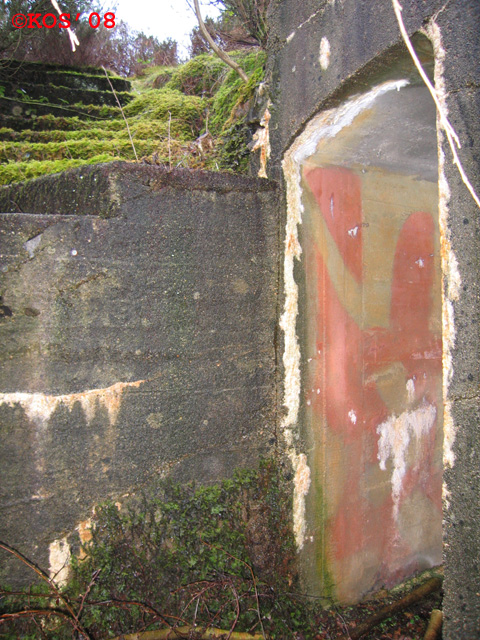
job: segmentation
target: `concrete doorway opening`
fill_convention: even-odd
[[[300,542],[308,587],[321,595],[347,603],[354,602],[373,589],[393,585],[417,572],[442,563],[442,314],[440,249],[438,222],[438,161],[435,107],[430,95],[406,55],[386,77],[375,79],[368,89],[315,116],[291,148],[284,164],[290,197],[290,218],[292,202],[301,218],[297,233],[302,258],[291,271],[299,292],[296,327],[299,350],[299,423],[311,479],[305,498],[305,529]],[[433,55],[427,38],[418,39],[426,67],[433,66]]]

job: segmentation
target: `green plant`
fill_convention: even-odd
[[[55,613],[58,597],[51,589],[28,590],[22,600],[4,591],[0,619],[13,633],[20,623],[25,638],[42,618],[45,637],[59,639],[67,637],[75,623],[92,640],[150,629],[197,625],[199,629],[211,626],[262,633],[272,638],[288,637],[305,623],[307,607],[288,593],[296,586],[295,555],[290,516],[291,512],[290,487],[282,471],[273,460],[261,462],[260,469],[236,472],[232,478],[208,487],[183,486],[169,481],[160,482],[146,493],[122,504],[106,503],[97,508],[92,525],[92,539],[81,548],[80,556],[73,561],[71,581],[62,595],[60,611]],[[13,619],[7,617],[22,607],[25,615]],[[73,613],[63,616],[67,603]],[[43,614],[35,616],[34,609],[42,610]]]
[[[187,95],[194,95],[211,97],[218,87],[221,78],[225,76],[228,68],[220,59],[215,56],[208,54],[203,54],[193,58],[184,64],[176,68],[173,72],[169,81],[166,85],[166,88],[178,90]]]

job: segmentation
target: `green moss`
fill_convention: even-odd
[[[237,471],[232,478],[208,487],[184,486],[168,481],[159,482],[144,495],[125,500],[120,510],[113,502],[95,508],[91,541],[83,547],[84,559],[73,563],[73,577],[65,592],[73,607],[82,606],[81,624],[91,638],[114,637],[144,629],[165,628],[165,618],[171,623],[221,627],[227,629],[264,631],[267,638],[294,638],[299,631],[318,631],[307,616],[307,607],[290,593],[298,590],[291,516],[291,486],[276,462],[270,460],[262,463],[259,469]],[[0,613],[24,606],[43,608],[46,591],[26,596],[24,604],[16,597],[6,597],[0,604]],[[71,637],[72,631],[63,619],[64,626],[50,635],[48,625],[42,625],[47,637],[59,639]],[[19,637],[27,637],[29,621],[13,620],[6,632],[17,630]]]
[[[124,113],[127,118],[138,156],[149,156],[153,162],[175,166],[229,170],[240,172],[247,170],[249,159],[248,143],[252,134],[246,117],[256,88],[263,78],[265,54],[261,52],[247,53],[238,52],[233,55],[250,76],[247,84],[214,55],[200,55],[179,68],[157,67],[148,70],[142,78],[135,81],[135,85],[140,94],[124,107]],[[6,127],[0,128],[0,184],[23,180],[101,159],[105,161],[115,159],[134,160],[134,154],[120,109],[106,105],[66,104],[62,106],[38,102],[31,107],[30,119],[8,116],[5,121]],[[204,130],[207,110],[209,114],[209,129],[216,139],[214,148],[203,155],[191,144]],[[65,116],[36,115],[32,112],[43,113],[50,107],[65,109]],[[170,79],[162,89],[152,88],[161,75],[161,82]]]
[[[158,90],[150,90],[141,95],[136,98],[124,108],[124,112],[127,117],[135,116],[141,114],[143,118],[168,120],[171,114],[172,120],[179,119],[198,130],[199,130],[203,119],[203,113],[205,105],[203,100],[196,96],[187,96],[178,91],[165,88]]]
[[[26,180],[48,174],[58,173],[67,169],[87,164],[93,164],[112,161],[120,159],[107,154],[103,154],[86,160],[74,159],[50,161],[33,161],[13,163],[0,165],[0,185],[4,185],[12,183]]]
[[[35,143],[4,143],[0,149],[0,162],[6,162],[47,161],[67,159],[82,159],[86,160],[96,156],[105,154],[127,160],[134,159],[134,155],[131,143],[128,137],[106,140],[84,139],[65,142]],[[138,156],[149,155],[156,151],[160,145],[167,146],[167,141],[150,140],[139,140],[134,143]]]
[[[113,121],[101,127],[97,126],[69,131],[60,130],[42,131],[35,131],[27,130],[20,132],[16,132],[10,129],[0,130],[0,140],[4,140],[3,151],[0,146],[0,157],[5,161],[16,159],[16,155],[10,155],[18,152],[22,153],[29,152],[28,143],[38,144],[57,143],[76,141],[106,141],[114,139],[129,139],[128,132],[123,119]],[[168,122],[157,120],[148,121],[138,118],[130,118],[129,122],[130,132],[134,140],[147,140],[151,141],[168,139]],[[190,141],[197,137],[197,132],[182,119],[171,119],[170,134],[172,138],[178,141]]]
[[[233,69],[229,71],[221,85],[214,95],[211,105],[211,131],[219,135],[230,127],[235,120],[244,115],[245,108],[253,97],[257,87],[263,79],[266,55],[262,50],[247,54],[237,55],[236,58],[248,75],[248,82],[244,83],[238,74]]]
[[[221,80],[226,74],[229,67],[216,56],[208,54],[201,54],[175,69],[169,82],[165,87],[180,91],[188,95],[206,96],[211,97],[220,84]]]
[[[153,66],[146,68],[142,75],[135,78],[132,83],[134,89],[139,93],[149,89],[156,89],[161,88],[169,82],[176,70],[176,67],[162,66]]]

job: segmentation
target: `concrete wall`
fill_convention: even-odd
[[[480,592],[478,565],[480,556],[479,449],[480,434],[478,417],[479,361],[478,325],[480,304],[479,288],[479,210],[461,181],[442,135],[438,154],[439,204],[437,213],[430,204],[426,210],[439,230],[443,279],[443,342],[444,498],[445,626],[444,638],[471,638],[479,636]],[[282,178],[282,162],[313,121],[315,114],[340,113],[348,102],[386,81],[401,78],[402,64],[410,65],[391,3],[382,1],[334,0],[301,3],[287,0],[272,5],[271,18],[273,27],[270,39],[270,140],[272,153],[267,175]],[[404,20],[411,36],[424,28],[432,43],[436,84],[463,145],[460,156],[474,186],[480,191],[479,150],[479,100],[480,5],[474,0],[457,3],[410,0],[402,3]],[[305,456],[312,444],[308,439],[297,441],[308,421],[301,409],[308,390],[306,354],[297,340],[308,328],[302,303],[302,279],[306,262],[299,225],[309,214],[302,211],[303,203],[297,210],[297,218],[285,216],[284,311],[281,322],[284,333],[284,398],[288,413],[283,423],[288,448],[293,462],[301,460],[303,483],[299,483],[296,493],[297,512],[301,521],[307,509],[307,519],[297,525],[299,547],[309,541],[309,499],[316,480]],[[299,201],[299,191],[286,191],[286,210],[293,210]],[[428,65],[428,53],[420,36],[415,39],[422,61]],[[402,127],[399,113],[391,121],[391,128]],[[379,148],[386,134],[380,129],[377,134]],[[338,448],[348,457],[347,443]],[[400,75],[393,79],[391,70],[396,68]],[[360,574],[365,564],[359,555]],[[407,168],[407,174],[415,175],[415,168]],[[337,152],[336,163],[341,165],[342,157]],[[343,527],[345,536],[349,525],[348,521]],[[361,229],[365,239],[369,229]]]
[[[0,205],[1,217],[0,422],[1,437],[0,536],[45,567],[57,570],[68,555],[67,537],[90,517],[93,504],[134,491],[162,475],[207,483],[229,475],[238,466],[254,466],[262,454],[268,454],[275,440],[275,355],[274,342],[277,289],[277,200],[275,183],[235,176],[183,171],[167,172],[159,168],[122,163],[80,169],[0,190]]]

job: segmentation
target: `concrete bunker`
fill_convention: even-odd
[[[420,570],[431,568],[442,563],[442,314],[440,246],[438,216],[438,162],[435,107],[427,89],[406,56],[385,76],[372,78],[368,90],[352,92],[342,103],[313,117],[285,155],[283,167],[287,185],[288,206],[285,251],[285,312],[281,322],[285,333],[285,384],[288,415],[283,424],[291,447],[293,429],[298,422],[312,482],[300,499],[305,520],[296,541],[302,550],[304,573],[310,589],[343,602],[355,602],[374,587],[390,586]],[[434,57],[427,38],[418,39],[424,64],[431,72]]]

